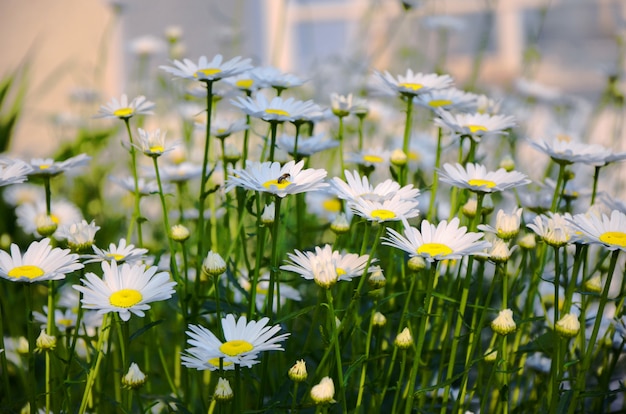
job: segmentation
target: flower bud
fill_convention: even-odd
[[[578,333],[580,329],[580,323],[577,316],[571,313],[566,313],[560,320],[556,322],[555,328],[557,333],[561,336],[565,338],[570,338],[575,337]]]
[[[228,380],[223,378],[218,378],[218,382],[216,386],[214,394],[214,398],[218,401],[224,402],[228,401],[232,399],[234,395],[233,391]]]
[[[375,269],[370,275],[368,279],[368,283],[372,289],[382,289],[386,284],[386,279],[382,271],[379,267],[376,267]]]
[[[583,287],[586,291],[596,293],[600,293],[602,290],[602,281],[600,276],[599,274],[594,276],[587,280],[583,283]]]
[[[401,349],[407,349],[413,345],[413,339],[411,334],[408,328],[406,326],[395,339],[394,341],[394,345]]]
[[[350,229],[350,224],[347,219],[346,213],[339,213],[330,225],[330,229],[337,234],[343,234],[347,233]]]
[[[263,224],[268,225],[273,224],[275,219],[275,205],[273,202],[267,205],[266,205],[261,216],[261,221]]]
[[[500,162],[499,167],[504,169],[505,171],[510,172],[514,170],[515,168],[515,162],[511,156],[507,154]]]
[[[304,360],[299,360],[288,370],[288,375],[291,380],[295,382],[302,382],[307,379],[308,375],[306,368],[306,364]]]
[[[424,258],[420,256],[413,256],[408,260],[407,265],[408,268],[413,271],[418,271],[424,269],[426,266],[426,262]]]
[[[311,397],[316,404],[326,404],[335,402],[333,398],[334,397],[335,389],[333,380],[329,377],[324,377],[320,382],[312,388],[310,393]]]
[[[485,362],[489,362],[491,363],[495,361],[497,356],[497,350],[493,348],[490,348],[486,350],[484,354],[484,360]]]
[[[516,324],[513,318],[513,312],[509,309],[505,309],[500,311],[498,315],[491,323],[491,327],[493,331],[501,335],[506,335],[515,331],[516,329]]]
[[[171,238],[175,241],[182,243],[186,241],[190,236],[190,232],[188,228],[183,225],[179,224],[178,224],[171,227],[170,232]]]
[[[146,381],[146,377],[144,373],[140,370],[137,364],[133,362],[130,366],[128,372],[122,378],[122,384],[126,387],[132,389],[137,389],[141,387]]]
[[[477,208],[477,200],[475,199],[469,199],[462,207],[461,212],[462,210],[463,215],[471,219],[471,218],[475,217]]]
[[[529,233],[519,239],[518,244],[522,249],[531,250],[535,248],[536,246],[536,239],[534,234]]]
[[[209,251],[203,263],[202,271],[206,274],[212,276],[218,276],[225,272],[227,267],[224,259],[217,253],[212,252],[214,251]]]
[[[36,340],[36,352],[40,352],[53,350],[56,346],[56,337],[47,334],[45,330],[41,330],[40,334]]]
[[[46,214],[40,214],[35,218],[36,226],[36,230],[41,236],[46,237],[51,236],[57,229],[58,225],[53,216],[49,216]]]
[[[396,149],[391,153],[390,160],[393,165],[397,167],[401,167],[406,165],[408,160],[408,156],[400,149]]]
[[[386,323],[387,319],[386,318],[382,313],[378,312],[375,312],[372,318],[372,323],[374,327],[383,327]]]

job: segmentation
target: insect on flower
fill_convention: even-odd
[[[286,173],[282,175],[277,179],[277,183],[280,184],[289,179],[292,176],[288,173]]]

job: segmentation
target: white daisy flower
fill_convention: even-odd
[[[54,323],[57,329],[61,332],[65,332],[73,329],[76,327],[77,317],[77,313],[72,309],[68,309],[64,311],[60,309],[54,309]],[[48,307],[43,305],[43,313],[35,311],[33,312],[33,316],[36,322],[41,324],[40,329],[46,329],[48,320]]]
[[[396,80],[387,70],[383,73],[377,71],[374,73],[375,77],[382,81],[385,86],[392,92],[412,97],[420,94],[432,92],[433,90],[444,89],[452,86],[453,80],[449,75],[445,75],[414,73],[411,69],[407,69],[406,75],[399,75]]]
[[[33,204],[23,204],[17,207],[15,211],[17,219],[17,223],[25,234],[37,236],[38,220],[43,216],[47,216],[46,209],[45,200],[41,200]],[[66,200],[59,199],[51,201],[51,210],[50,219],[58,226],[71,225],[72,223],[79,222],[83,219],[82,214],[76,205]]]
[[[250,74],[253,79],[259,84],[259,87],[264,88],[271,87],[279,91],[281,91],[290,88],[301,86],[305,81],[294,75],[285,73],[274,67],[269,66],[267,67],[258,67],[253,69]]]
[[[609,211],[616,210],[626,214],[626,202],[622,200],[613,197],[605,193],[599,194],[602,201],[607,207]],[[5,200],[6,198],[6,192],[5,194]],[[11,188],[15,188],[15,186]]]
[[[578,162],[595,166],[601,166],[606,164],[608,159],[612,155],[612,151],[600,145],[589,144],[573,141],[562,137],[558,137],[550,141],[530,141],[529,144],[534,148],[550,156],[552,160],[559,164],[568,165]]]
[[[373,148],[365,148],[360,151],[345,153],[345,162],[355,164],[369,168],[376,168],[383,169],[388,167],[391,157],[391,150],[375,147]]]
[[[278,302],[280,301],[281,306],[285,304],[287,300],[301,301],[302,297],[299,291],[286,283],[280,283],[280,289],[275,289],[274,292],[273,311],[277,312]],[[256,307],[259,311],[263,309],[265,304],[265,300],[269,292],[270,277],[269,273],[261,275],[256,286],[256,290],[255,301]],[[244,271],[237,279],[240,287],[246,292],[250,292],[252,286],[249,275]],[[235,300],[242,303],[243,296],[235,289]]]
[[[534,231],[545,242],[549,245],[556,247],[561,247],[572,241],[572,236],[573,232],[570,223],[571,216],[568,212],[563,215],[556,213],[548,213],[548,216],[544,215],[540,215],[535,217],[532,223],[527,224],[527,227]]]
[[[583,233],[576,236],[582,243],[589,244],[601,244],[611,251],[618,250],[626,251],[626,214],[617,210],[613,210],[609,216],[604,214],[600,215],[592,214],[578,214],[566,219],[577,232]]]
[[[393,198],[381,201],[371,201],[360,199],[351,202],[349,206],[355,214],[364,218],[369,221],[375,221],[379,223],[383,222],[414,218],[419,215],[418,202],[416,199],[403,199],[402,195],[398,195]]]
[[[471,191],[479,193],[490,193],[502,191],[512,188],[529,184],[531,181],[527,176],[519,172],[515,171],[508,172],[502,168],[494,172],[488,171],[484,165],[469,163],[465,167],[457,163],[453,165],[447,163],[443,165],[443,170],[439,170],[440,181],[447,183],[456,187],[469,189]]]
[[[168,152],[174,149],[174,146],[166,147],[165,140],[166,132],[159,129],[152,131],[147,131],[141,128],[138,128],[138,134],[136,147],[146,155],[152,157],[158,157],[164,153]]]
[[[229,77],[224,79],[224,82],[232,86],[233,87],[250,94],[256,91],[260,88],[263,87],[258,80],[253,77],[252,74],[257,68],[253,68],[253,69],[237,75]]]
[[[514,127],[516,124],[514,116],[496,115],[492,115],[485,113],[466,114],[468,113],[453,114],[443,109],[436,109],[437,116],[434,120],[435,125],[439,126],[457,136],[468,136],[475,141],[479,141],[483,138],[491,136],[508,135],[507,129]]]
[[[298,136],[298,145],[297,150],[298,154],[294,154],[295,148],[295,136],[284,134],[278,137],[276,141],[277,147],[293,156],[297,155],[304,156],[310,156],[328,149],[337,147],[340,141],[329,139],[327,133],[319,133],[309,137]]]
[[[56,232],[55,237],[60,240],[65,240],[70,248],[74,251],[80,251],[92,247],[95,237],[96,232],[100,229],[93,220],[89,223],[85,220],[60,226]]]
[[[238,186],[250,190],[270,193],[278,196],[282,198],[290,194],[294,194],[318,190],[327,187],[329,184],[322,182],[328,173],[322,169],[310,169],[302,170],[305,161],[296,162],[292,160],[281,167],[280,163],[276,162],[265,162],[261,163],[252,161],[247,163],[245,169],[231,169],[228,178],[225,191],[227,192]]]
[[[0,251],[0,276],[11,281],[32,283],[40,281],[64,279],[67,274],[84,267],[83,264],[77,262],[78,258],[78,254],[71,254],[70,250],[50,247],[50,239],[46,238],[45,239],[31,243],[24,254],[22,255],[19,248],[16,244],[11,244],[10,251],[10,255],[4,251]]]
[[[4,189],[2,196],[6,203],[13,207],[17,207],[18,205],[35,203],[39,201],[45,201],[45,195],[41,190],[41,186],[28,183],[24,183],[22,184],[15,184]]]
[[[99,111],[95,118],[109,118],[128,119],[135,115],[149,115],[154,113],[152,111],[155,105],[153,102],[149,101],[143,96],[134,97],[132,101],[128,102],[128,97],[124,93],[119,101],[115,97],[107,104],[101,106]]]
[[[168,182],[176,183],[189,181],[189,180],[200,177],[202,173],[202,166],[191,162],[184,162],[177,164],[165,164],[159,167],[162,180]]]
[[[27,176],[31,171],[31,167],[23,161],[19,160],[13,160],[6,158],[0,158],[0,187],[6,186],[12,184],[21,183],[27,180]]]
[[[343,117],[348,116],[352,112],[353,108],[353,99],[352,94],[344,95],[340,95],[336,93],[332,93],[330,96],[331,104],[331,109],[333,114],[338,117]]]
[[[91,160],[91,157],[85,154],[79,154],[79,155],[69,158],[63,161],[57,162],[50,158],[43,159],[39,158],[31,159],[30,164],[31,170],[27,175],[40,176],[54,176],[68,171],[74,168],[84,166]]]
[[[484,225],[482,224],[478,225],[478,229],[482,231],[496,234],[500,238],[504,240],[509,240],[515,237],[519,232],[519,231],[523,209],[515,207],[510,215],[502,209],[499,210],[496,216],[496,223],[495,228],[489,225]]]
[[[242,110],[245,114],[270,122],[283,122],[287,121],[292,122],[309,117],[319,117],[323,116],[323,112],[321,108],[311,100],[302,101],[291,98],[284,99],[278,96],[273,98],[269,101],[263,94],[257,94],[255,98],[247,97],[239,97],[235,100],[231,100],[231,103]]]
[[[313,280],[320,286],[324,288],[328,288],[334,285],[337,281],[344,280],[350,280],[356,277],[362,276],[366,271],[365,267],[369,259],[369,255],[360,256],[352,253],[343,254],[338,251],[333,251],[331,246],[327,244],[322,248],[315,246],[315,252],[308,251],[302,252],[295,249],[295,253],[287,253],[290,263],[280,267],[281,270],[289,271],[299,274],[304,278],[308,280]],[[373,258],[372,263],[377,260]],[[372,270],[370,267],[367,272]]]
[[[115,261],[109,262],[103,261],[101,265],[103,273],[102,279],[92,272],[88,273],[81,280],[84,286],[73,284],[73,288],[83,293],[82,303],[84,309],[94,309],[100,314],[105,314],[111,312],[117,312],[123,321],[129,321],[131,313],[141,317],[145,316],[144,311],[150,309],[149,303],[169,299],[173,295],[176,282],[170,281],[169,273],[165,272],[157,273],[157,267],[151,267],[146,270],[146,265],[130,265],[126,262],[120,266]]]
[[[222,54],[217,54],[210,62],[205,55],[200,57],[197,64],[189,59],[183,59],[183,61],[175,60],[172,62],[174,66],[160,66],[161,69],[179,78],[202,81],[204,82],[215,81],[242,73],[252,68],[250,64],[251,59],[243,59],[239,56],[224,62]]]
[[[391,228],[387,228],[388,236],[384,238],[382,244],[397,248],[406,252],[412,257],[419,256],[431,262],[452,259],[460,259],[465,256],[472,255],[487,256],[485,250],[490,248],[491,244],[484,240],[479,240],[483,237],[482,233],[467,232],[466,226],[459,227],[460,220],[456,217],[449,221],[444,220],[437,225],[432,224],[425,220],[421,224],[421,231],[409,225],[407,221],[403,219],[404,227],[404,236]]]
[[[275,336],[281,329],[280,325],[268,326],[269,318],[263,318],[258,321],[248,321],[244,315],[236,321],[234,315],[228,314],[221,320],[225,341],[220,341],[210,330],[198,325],[189,325],[186,333],[189,337],[188,344],[193,346],[187,349],[181,356],[183,365],[200,370],[215,370],[220,368],[220,360],[222,360],[223,369],[234,369],[235,364],[246,367],[250,367],[258,362],[259,353],[266,351],[283,351],[281,344],[290,334],[286,333]]]
[[[452,87],[438,90],[434,90],[426,94],[419,94],[414,98],[414,102],[419,105],[434,110],[437,108],[448,110],[471,110],[476,108],[477,104],[477,95],[457,89]]]
[[[121,263],[136,264],[145,260],[149,249],[141,248],[137,248],[132,244],[126,244],[126,240],[123,238],[116,244],[110,242],[108,250],[101,249],[94,245],[92,248],[96,255],[84,255],[83,257],[89,259],[84,262],[86,263],[97,262],[104,262],[104,261]]]
[[[137,184],[140,196],[144,196],[152,194],[155,194],[159,192],[158,182],[154,180],[149,181],[142,177],[138,177]],[[109,180],[121,187],[127,191],[134,194],[135,190],[135,182],[133,177],[129,176],[121,178],[113,176],[108,176]],[[172,192],[169,186],[165,185],[162,190],[166,193]]]
[[[403,187],[395,181],[388,179],[378,184],[374,187],[369,181],[368,176],[360,176],[358,172],[345,170],[344,174],[347,180],[345,181],[338,177],[334,177],[330,182],[331,190],[338,198],[352,202],[356,202],[360,200],[380,202],[394,198],[397,198],[402,200],[417,201],[416,199],[421,192],[410,184]]]
[[[245,119],[240,119],[234,120],[226,118],[217,118],[212,120],[211,127],[211,134],[219,139],[224,139],[236,132],[242,131],[248,129],[248,126]]]

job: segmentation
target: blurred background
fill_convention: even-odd
[[[18,99],[23,108],[12,130],[11,152],[24,156],[51,156],[60,140],[72,139],[76,122],[103,122],[90,119],[100,105],[123,93],[151,95],[154,79],[163,75],[157,67],[174,58],[209,56],[221,53],[227,58],[239,55],[252,58],[255,65],[271,65],[311,80],[307,94],[322,96],[325,103],[330,92],[357,92],[372,69],[389,70],[392,74],[403,73],[409,68],[424,72],[436,71],[453,75],[459,88],[503,95],[512,91],[537,100],[575,102],[592,110],[610,94],[621,96],[626,32],[626,1],[622,0],[386,0],[111,0],[1,0],[0,5],[0,60],[1,79],[13,76],[12,98],[0,108],[0,120],[7,117],[9,105]],[[594,128],[602,128],[602,119]]]

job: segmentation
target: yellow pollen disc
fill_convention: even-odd
[[[608,244],[615,245],[622,247],[626,247],[626,233],[622,232],[610,231],[611,232],[606,232],[599,236],[599,240],[604,243]]]
[[[446,245],[441,243],[425,243],[417,249],[417,254],[427,254],[432,257],[432,256],[445,255],[443,256],[453,253],[452,249]]]
[[[257,285],[256,291],[260,294],[267,295],[268,293],[268,289],[264,288],[259,285]]]
[[[281,115],[282,116],[289,117],[290,115],[287,111],[280,109],[274,109],[270,108],[265,110],[266,113],[271,114]]]
[[[396,217],[395,213],[389,210],[383,209],[376,209],[371,212],[371,216],[382,220],[387,220],[392,219]]]
[[[429,106],[434,107],[439,107],[448,106],[453,104],[453,101],[445,99],[434,99],[436,100],[431,100],[428,104]]]
[[[134,289],[122,289],[110,295],[109,301],[111,305],[116,307],[127,308],[134,306],[142,300],[142,296],[140,292]]]
[[[570,136],[565,134],[558,134],[556,138],[558,141],[563,142],[571,142],[571,140],[572,140]]]
[[[475,133],[481,131],[487,131],[489,130],[485,127],[480,125],[466,125],[466,126],[470,131],[471,133]]]
[[[241,89],[250,89],[252,86],[254,82],[253,79],[242,79],[235,82],[236,86]]]
[[[364,155],[363,158],[364,161],[372,163],[379,163],[383,162],[383,158],[379,156],[375,155]]]
[[[221,72],[222,71],[218,68],[204,68],[206,69],[201,69],[197,70],[194,74],[194,77],[198,78],[202,76],[200,75],[207,77]]]
[[[159,152],[164,152],[164,150],[165,150],[163,146],[157,145],[158,146],[153,146],[149,148],[150,152],[156,153]]]
[[[472,179],[468,180],[468,185],[480,187],[492,188],[496,186],[496,183],[492,181],[488,180],[480,179]]]
[[[232,340],[226,342],[219,347],[220,351],[229,356],[236,356],[246,352],[248,352],[254,349],[254,346],[250,343],[244,340]]]
[[[272,180],[270,180],[264,183],[263,186],[268,189],[271,189],[271,187],[276,187],[276,188],[281,190],[286,188],[287,187],[292,183],[285,179],[284,179],[280,182],[276,179]]]
[[[336,272],[339,277],[346,274],[347,273],[344,269],[340,268],[336,268]]]
[[[419,152],[413,151],[409,151],[408,156],[409,159],[415,161],[420,161],[422,158],[421,154]]]
[[[74,322],[70,319],[66,319],[64,318],[59,320],[58,319],[58,324],[68,327],[72,325],[73,323]]]
[[[113,115],[120,118],[124,118],[129,117],[133,115],[134,111],[133,109],[129,107],[124,107],[126,108],[120,108],[114,111]]]
[[[32,279],[42,276],[45,272],[40,268],[36,266],[30,265],[23,265],[14,268],[9,271],[8,276],[16,278],[24,277]]]
[[[114,253],[110,253],[106,255],[107,258],[111,258],[116,261],[120,261],[124,259],[125,257],[125,256],[120,254]]]
[[[422,88],[423,86],[422,84],[416,83],[412,83],[407,82],[403,83],[400,83],[399,86],[408,89],[412,89],[410,90],[416,91]]]
[[[323,207],[326,211],[333,212],[340,212],[341,210],[341,202],[337,199],[330,199],[326,200],[322,203]]]
[[[220,358],[212,358],[207,361],[207,362],[212,365],[218,367],[220,366]],[[233,364],[233,362],[229,361],[223,361],[221,365],[225,367]]]
[[[217,134],[222,134],[226,132],[226,128],[218,128],[217,130]]]
[[[53,214],[52,214],[49,216],[52,221],[56,224],[58,225],[60,223],[60,219],[57,215]]]
[[[39,167],[40,170],[45,170],[51,167],[50,166],[49,164],[41,164]]]

